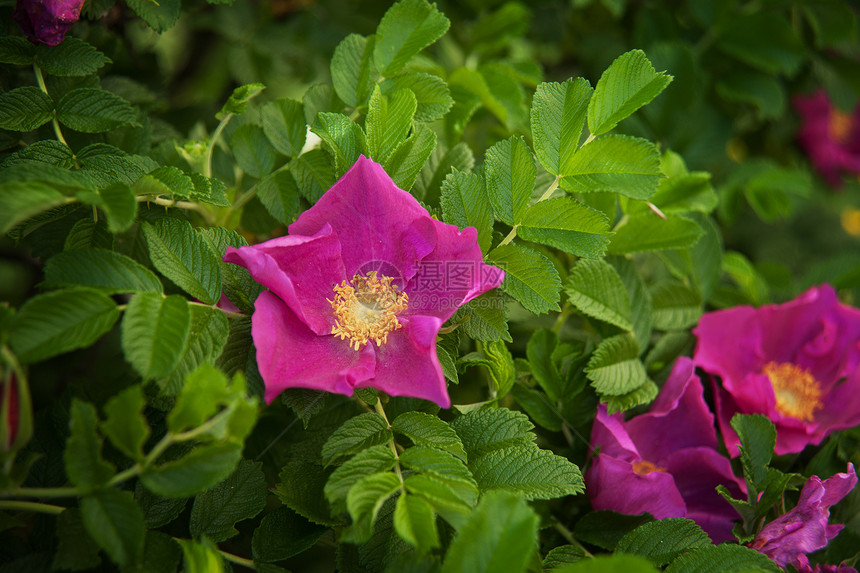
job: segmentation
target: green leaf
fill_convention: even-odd
[[[614,550],[619,540],[627,533],[646,523],[655,520],[650,514],[646,513],[639,515],[629,515],[617,513],[612,511],[601,510],[588,513],[578,520],[574,532],[576,539],[602,548],[610,551]]]
[[[57,103],[56,111],[59,122],[74,130],[87,133],[99,133],[109,131],[125,125],[138,126],[138,111],[126,100],[106,90],[87,88],[79,88],[67,92]]]
[[[228,247],[238,248],[247,245],[245,239],[235,231],[231,231],[221,227],[210,227],[197,230],[218,258],[222,277],[222,287],[229,300],[242,310],[249,313],[253,311],[253,303],[263,288],[255,281],[251,277],[247,269],[231,263],[224,262],[223,257]]]
[[[365,413],[349,419],[329,437],[323,446],[321,454],[323,462],[326,466],[336,463],[371,446],[385,443],[392,439],[392,433],[383,417],[375,413]]]
[[[436,133],[424,124],[416,124],[415,128],[410,136],[396,147],[385,163],[384,168],[398,187],[405,190],[410,190],[413,186],[417,177],[427,162],[436,145]]]
[[[0,128],[13,131],[26,132],[32,131],[51,120],[53,116],[54,104],[50,97],[35,86],[25,86],[12,89],[0,94]]]
[[[126,182],[117,181],[102,188],[97,194],[84,192],[78,194],[78,198],[84,203],[97,206],[103,210],[107,216],[108,229],[113,233],[118,233],[126,231],[134,221],[137,211],[137,204],[134,194]]]
[[[66,237],[63,247],[63,251],[86,250],[102,249],[109,250],[113,249],[114,241],[113,235],[108,231],[106,222],[102,219],[98,222],[90,218],[84,218],[79,220],[74,224]],[[89,279],[75,279],[85,282]]]
[[[789,20],[775,17],[766,9],[734,18],[731,25],[720,33],[716,46],[722,51],[747,64],[773,75],[782,74],[793,76],[807,58],[803,43]]]
[[[496,571],[504,571],[508,573],[519,573],[524,572],[536,548],[539,518],[522,498],[507,492],[490,492],[484,496],[476,509],[470,516],[449,547],[443,567],[442,573],[488,573]]]
[[[190,329],[190,310],[186,299],[178,295],[163,297],[160,293],[142,292],[135,295],[129,303],[122,320],[122,344],[125,357],[145,380],[164,377],[170,374],[176,367],[182,355]]]
[[[289,157],[294,157],[298,156],[305,144],[307,129],[302,103],[288,98],[281,98],[263,105],[261,112],[262,127],[266,136],[277,151]]]
[[[343,525],[342,520],[332,518],[333,511],[324,494],[326,483],[329,477],[329,472],[319,464],[300,460],[294,460],[284,465],[279,474],[279,481],[277,488],[273,491],[282,503],[300,515],[314,523],[327,526],[338,525]],[[345,510],[345,507],[338,506],[338,510]]]
[[[72,169],[76,166],[75,155],[71,149],[65,144],[55,140],[40,140],[32,143],[28,146],[6,157],[2,164],[3,166],[7,166],[21,159],[27,159],[50,164],[65,169]]]
[[[289,165],[289,170],[293,175],[298,186],[299,191],[310,204],[314,204],[335,182],[335,173],[327,154],[319,149],[313,149],[292,160]]]
[[[407,492],[421,497],[430,503],[437,513],[457,529],[461,528],[466,518],[472,511],[477,502],[479,492],[474,480],[453,479],[435,474],[413,474],[406,478],[403,484]]]
[[[0,232],[6,234],[17,225],[44,211],[74,201],[56,190],[52,185],[35,181],[23,182],[14,181],[12,182],[0,182]]]
[[[526,446],[521,445],[495,450],[479,456],[470,458],[469,467],[481,490],[486,491],[499,489],[513,492],[526,499],[552,499],[569,495],[575,495],[584,491],[584,484],[579,468],[568,460],[549,451],[540,449],[533,444]]]
[[[466,335],[478,341],[487,342],[495,340],[504,340],[512,342],[507,323],[507,311],[504,298],[500,291],[494,290],[484,294],[462,306],[459,310],[463,315],[469,317],[461,327]]]
[[[265,515],[259,526],[254,532],[252,540],[252,548],[254,560],[258,562],[275,562],[284,560],[299,554],[313,547],[321,536],[327,532],[328,528],[313,524],[286,507],[280,507]]]
[[[375,40],[375,36],[365,37],[358,34],[349,34],[336,47],[331,60],[330,69],[332,84],[338,96],[345,103],[354,108],[364,104],[372,92],[377,75],[372,63]]]
[[[146,531],[141,510],[130,493],[111,488],[96,491],[84,497],[81,501],[81,513],[85,527],[92,538],[110,557],[114,562],[122,566],[129,566],[141,561],[144,547],[144,538]]]
[[[577,256],[589,258],[597,258],[603,256],[610,242],[611,235],[609,219],[601,212],[567,197],[556,197],[537,202],[528,208],[518,229],[518,234],[522,239],[554,247]]]
[[[559,309],[558,305],[561,282],[557,272],[551,261],[538,252],[514,243],[495,248],[487,256],[487,261],[505,271],[505,276],[501,288],[516,299],[528,310],[536,314],[540,314]]]
[[[239,115],[245,112],[249,101],[265,90],[265,86],[261,83],[250,83],[235,88],[231,95],[216,115],[216,119],[221,121],[229,115]]]
[[[482,252],[487,253],[491,247],[493,226],[493,213],[491,204],[485,190],[483,178],[479,174],[463,172],[453,167],[451,172],[446,177],[441,186],[441,203],[443,220],[448,223],[457,225],[461,230],[467,227],[475,227],[478,233],[478,243]]]
[[[532,373],[540,385],[553,402],[561,399],[564,389],[564,384],[558,369],[553,358],[553,354],[558,345],[558,335],[552,331],[547,329],[537,329],[528,340],[526,353]]]
[[[161,294],[163,290],[160,281],[150,270],[130,258],[111,250],[96,248],[81,248],[64,251],[48,259],[44,269],[45,276],[44,287],[52,289],[76,286],[85,286],[109,294],[148,292]]]
[[[115,470],[111,464],[103,460],[101,456],[102,441],[97,433],[98,417],[95,407],[91,404],[74,398],[70,408],[69,435],[64,453],[66,474],[71,482],[85,491],[91,490],[106,483],[113,477]]]
[[[226,315],[220,309],[196,305],[191,305],[189,334],[179,362],[177,366],[165,381],[159,380],[164,395],[173,395],[177,393],[183,388],[186,377],[204,364],[213,364],[222,352],[227,341],[230,325]]]
[[[45,72],[54,76],[73,77],[83,77],[94,73],[106,64],[111,63],[110,59],[93,46],[73,36],[67,36],[59,45],[53,46],[38,44],[35,50],[35,63]]]
[[[439,76],[420,72],[418,73],[407,73],[392,78],[388,78],[379,84],[384,96],[399,89],[409,89],[414,93],[417,103],[415,119],[421,122],[430,122],[443,118],[454,103],[447,85]]]
[[[167,498],[161,497],[151,492],[144,487],[142,483],[138,480],[135,489],[135,499],[142,509],[144,513],[144,519],[146,526],[150,529],[158,528],[171,522],[177,518],[184,510],[188,500],[184,498]]]
[[[741,462],[744,472],[750,502],[758,501],[758,492],[763,491],[767,476],[767,466],[772,458],[776,441],[776,433],[775,426],[766,416],[759,414],[750,415],[734,414],[730,424],[742,442],[739,448]]]
[[[401,483],[397,476],[390,472],[381,472],[362,478],[350,489],[347,499],[347,508],[353,521],[352,526],[343,532],[343,539],[354,542],[361,542],[366,541],[370,538],[375,520],[384,502],[400,489]]]
[[[395,530],[400,537],[417,548],[420,554],[440,546],[438,533],[436,528],[434,511],[430,503],[421,497],[408,494],[401,494],[397,500],[393,520]]]
[[[376,44],[374,48],[374,64],[383,77],[392,77],[402,70],[411,58],[444,35],[450,24],[449,20],[437,10],[436,6],[424,0],[401,0],[390,7],[378,25],[376,33]]]
[[[566,565],[578,562],[586,558],[585,551],[581,546],[575,545],[563,545],[554,548],[548,552],[542,563],[543,569],[548,572],[560,569]]]
[[[447,349],[437,342],[437,356],[442,369],[444,378],[449,381],[455,384],[459,384],[459,377],[458,375],[455,361],[451,354]]]
[[[400,455],[400,461],[404,467],[412,470],[417,473],[432,475],[441,479],[467,482],[477,487],[471,474],[463,460],[465,453],[458,457],[451,453],[431,447],[417,445],[407,449]]]
[[[176,198],[191,198],[195,193],[195,184],[191,177],[178,168],[171,166],[161,166],[143,176],[134,183],[133,188],[135,194],[160,195],[174,196]]]
[[[233,133],[231,139],[231,150],[236,161],[240,168],[253,177],[260,178],[270,173],[274,167],[276,159],[276,151],[266,136],[262,128],[252,124],[245,124],[238,127]]]
[[[164,32],[173,26],[179,17],[181,3],[180,0],[161,0],[157,3],[147,0],[126,0],[127,5],[150,27],[157,32]]]
[[[182,558],[182,552],[177,540],[171,536],[161,532],[152,530],[147,530],[144,543],[144,551],[140,568],[144,571],[156,573],[172,573],[176,571]]]
[[[637,556],[631,555],[597,555],[592,558],[580,561],[554,570],[557,573],[657,573],[658,570],[651,566],[647,560]]]
[[[365,152],[365,134],[360,126],[345,116],[339,113],[324,112],[317,115],[312,126],[311,131],[320,137],[333,153],[335,160],[336,173],[338,177],[342,176],[355,162],[360,154]]]
[[[144,458],[143,447],[150,434],[150,430],[143,412],[146,403],[141,386],[136,384],[130,387],[113,397],[105,404],[104,409],[106,420],[101,423],[101,429],[119,451],[137,462],[142,462]]]
[[[324,488],[326,499],[337,508],[339,502],[345,502],[349,489],[361,478],[375,473],[384,472],[393,468],[395,463],[394,455],[388,445],[376,445],[365,449],[346,461],[332,472],[327,481]]]
[[[561,188],[570,192],[580,193],[599,192],[612,192],[636,199],[647,200],[655,194],[659,180],[664,176],[660,168],[660,155],[654,143],[643,139],[622,135],[611,134],[594,140],[581,148],[573,157],[568,165],[568,171],[560,181]]]
[[[216,545],[210,540],[204,537],[200,541],[179,539],[179,543],[182,548],[183,554],[183,573],[224,573],[224,561]]]
[[[600,398],[605,401],[607,405],[607,409],[610,414],[621,411],[625,411],[640,405],[646,404],[654,400],[659,392],[659,387],[650,379],[634,390],[620,395],[604,395]]]
[[[257,195],[271,216],[284,225],[289,225],[294,219],[299,206],[299,190],[290,171],[281,169],[263,178],[257,185]]]
[[[484,343],[478,343],[479,349],[485,357],[482,361],[482,365],[487,367],[492,382],[498,398],[504,397],[509,392],[515,381],[516,375],[513,357],[505,344],[502,340],[496,340]]]
[[[764,554],[744,546],[725,543],[720,545],[707,545],[682,554],[677,558],[665,569],[665,573],[738,573],[752,571],[763,571],[777,573],[782,570],[773,561]]]
[[[398,145],[405,140],[412,125],[417,103],[414,93],[407,89],[396,90],[389,95],[383,95],[380,89],[376,85],[370,99],[368,113],[365,124],[367,135],[367,148],[371,157],[380,164],[385,164]]]
[[[237,522],[255,517],[265,506],[267,492],[265,476],[262,471],[262,463],[255,463],[248,460],[241,460],[233,473],[224,481],[196,496],[192,508],[190,520],[190,532],[195,537],[206,536],[216,543],[231,538],[240,532],[234,528]]]
[[[171,411],[167,417],[167,427],[173,433],[179,433],[189,428],[194,428],[200,425],[218,411],[220,403],[226,400],[229,395],[227,378],[218,370],[210,365],[201,367],[187,377],[185,384]]]
[[[241,458],[242,446],[235,443],[218,443],[195,448],[191,453],[178,460],[166,463],[157,467],[150,467],[141,474],[140,478],[145,487],[157,495],[170,498],[180,498],[193,496],[215,485],[231,474]]]
[[[664,72],[656,72],[644,52],[640,50],[633,50],[618,57],[602,75],[598,82],[588,106],[588,124],[591,134],[596,136],[612,130],[620,121],[651,101],[665,89],[672,80],[672,76],[668,75]]]
[[[627,290],[632,310],[633,333],[640,348],[646,348],[650,343],[650,338],[652,330],[651,316],[652,304],[650,293],[636,266],[631,259],[623,257],[611,257],[606,259],[611,263],[618,273]]]
[[[415,196],[425,204],[434,205],[438,204],[440,200],[441,188],[444,180],[454,169],[467,173],[471,172],[475,164],[474,154],[465,142],[461,142],[448,149],[444,143],[437,146],[422,169],[411,191]],[[484,198],[482,203],[487,203],[491,214],[491,208],[488,203],[488,199]],[[483,188],[483,178],[480,184]]]
[[[187,173],[194,185],[194,188],[191,197],[201,202],[221,207],[228,207],[232,203],[227,199],[225,191],[226,187],[220,180],[206,177],[196,172]]]
[[[0,63],[28,66],[32,64],[36,46],[22,36],[7,35],[0,38]]]
[[[221,297],[221,278],[219,270],[219,258],[206,243],[200,234],[195,232],[188,221],[170,218],[162,218],[154,224],[143,223],[142,227],[149,249],[151,259],[156,269],[192,296],[207,304],[216,304]]]
[[[617,227],[610,243],[608,251],[613,254],[621,254],[659,250],[688,248],[694,245],[704,233],[703,229],[695,221],[676,215],[668,215],[665,220],[649,212],[645,212],[631,215]]]
[[[587,376],[599,394],[613,396],[619,396],[635,390],[647,382],[647,374],[644,366],[638,356],[640,350],[638,344],[632,334],[623,334],[608,338],[602,341],[593,354],[586,369]]]
[[[536,437],[531,431],[534,426],[523,413],[505,408],[475,410],[458,418],[451,422],[451,426],[458,434],[470,459],[495,450],[521,445],[533,443]]]
[[[113,326],[119,315],[116,304],[105,294],[87,288],[72,288],[35,296],[27,301],[13,318],[9,327],[9,343],[19,360],[25,363],[38,362],[69,351],[90,346]]]
[[[421,412],[413,411],[403,413],[392,421],[391,426],[394,431],[409,438],[416,445],[430,446],[448,451],[462,458],[466,456],[460,439],[456,433],[447,423],[435,416]]]
[[[677,330],[689,328],[698,323],[703,311],[701,299],[697,293],[682,283],[673,281],[660,281],[651,288],[653,305],[652,320],[655,328],[663,330]]]
[[[711,545],[711,540],[701,527],[691,520],[682,518],[674,518],[655,521],[645,524],[628,533],[621,538],[615,548],[615,553],[625,553],[637,555],[647,558],[652,563],[657,566],[662,566],[667,564],[683,553],[692,549]]]
[[[74,506],[66,509],[57,516],[57,525],[56,532],[58,541],[56,553],[51,566],[53,570],[61,569],[68,570],[85,570],[94,568],[101,564],[101,559],[99,555],[99,547],[92,538],[85,530],[80,510]]]
[[[583,313],[628,331],[633,330],[631,302],[625,286],[614,267],[602,259],[580,259],[570,273],[566,289],[570,302]]]
[[[569,79],[562,83],[542,83],[538,86],[533,99],[531,111],[531,125],[536,155],[542,166],[550,173],[563,176],[571,173],[571,162],[578,148],[588,106],[593,90],[588,81],[582,77],[575,80]]]
[[[508,139],[500,141],[486,151],[484,165],[486,185],[486,190],[496,216],[505,223],[512,225],[520,223],[524,216],[533,191],[536,170],[534,157],[522,137],[514,136]]]

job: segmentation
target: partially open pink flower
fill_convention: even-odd
[[[840,532],[844,525],[828,525],[830,507],[837,503],[849,493],[857,483],[858,479],[852,464],[848,464],[848,472],[837,474],[823,481],[817,476],[812,476],[804,485],[796,507],[763,527],[749,546],[766,555],[782,567],[791,564],[811,570],[806,555],[824,547]]]
[[[860,108],[850,113],[844,112],[835,107],[822,89],[809,96],[798,96],[793,99],[794,106],[801,116],[802,122],[798,137],[799,142],[806,152],[817,171],[833,188],[840,188],[843,174],[860,175]]]
[[[269,289],[257,298],[251,326],[259,369],[266,386],[265,397],[269,403],[286,388],[303,387],[351,395],[356,388],[372,387],[387,393],[428,399],[446,408],[451,405],[435,346],[439,329],[460,305],[501,284],[504,272],[483,263],[475,228],[460,229],[433,219],[410,194],[397,188],[381,166],[362,156],[353,167],[289,228],[290,235],[239,249],[229,248],[223,260],[246,267],[253,278]]]
[[[780,305],[767,305],[757,308],[742,306],[704,314],[694,332],[698,339],[694,360],[697,366],[721,379],[714,382],[717,417],[727,447],[732,456],[738,455],[739,439],[729,423],[734,414],[764,414],[775,424],[777,431],[775,454],[780,455],[801,451],[807,444],[817,444],[831,432],[852,427],[860,422],[860,310],[839,303],[834,289],[829,284],[812,288],[790,302]]]
[[[702,383],[694,373],[691,359],[683,357],[678,359],[669,377],[649,412],[625,421],[622,414],[609,415],[604,404],[600,404],[592,430],[591,446],[600,448],[600,452],[586,474],[586,488],[595,510],[610,510],[627,514],[651,513],[655,518],[685,517],[697,522],[716,543],[730,539],[733,522],[737,517],[736,511],[715,491],[717,485],[724,485],[737,497],[741,497],[745,488],[743,481],[734,476],[729,459],[719,454],[713,415],[704,401]]]
[[[32,43],[39,42],[54,46],[62,42],[71,26],[79,19],[84,0],[18,0],[13,17]]]

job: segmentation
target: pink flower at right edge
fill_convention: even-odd
[[[802,121],[798,134],[798,140],[815,168],[831,187],[838,189],[842,184],[842,178],[844,174],[855,175],[860,174],[860,107],[851,112],[844,112],[835,107],[823,89],[817,92],[808,96],[796,96],[793,100],[794,107],[801,116]]]
[[[73,24],[79,20],[81,11],[85,0],[18,0],[13,18],[19,25],[30,41],[34,43],[42,43],[52,46],[60,44]]]
[[[818,476],[812,476],[804,485],[796,507],[764,526],[749,546],[766,555],[783,568],[790,563],[803,572],[821,570],[811,568],[806,555],[823,548],[841,531],[844,525],[828,525],[831,506],[839,502],[854,488],[858,481],[853,465],[849,463],[847,473],[838,473],[831,477],[822,481]],[[824,571],[831,570],[832,566],[827,566]]]

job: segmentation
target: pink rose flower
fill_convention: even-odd
[[[793,300],[781,305],[766,305],[756,309],[747,305],[704,314],[694,332],[699,340],[693,357],[696,366],[719,378],[714,380],[716,412],[722,435],[731,456],[738,455],[739,438],[729,423],[734,414],[764,414],[775,424],[777,432],[775,451],[777,455],[799,452],[808,444],[818,444],[830,433],[860,424],[860,310],[839,303],[834,289],[827,284],[810,289]]]
[[[798,137],[799,142],[806,152],[815,168],[831,187],[838,188],[842,185],[842,176],[847,173],[854,175],[860,174],[860,108],[850,113],[843,112],[833,105],[822,89],[811,96],[796,96],[793,101],[795,108],[801,116],[802,122]]]
[[[79,18],[85,0],[18,0],[13,18],[20,26],[31,42],[36,43],[40,42],[52,46],[60,44],[71,27]]]
[[[397,188],[381,166],[364,156],[289,228],[289,235],[252,246],[228,249],[223,260],[246,267],[253,278],[269,289],[257,298],[251,322],[259,369],[266,386],[265,397],[268,403],[286,388],[301,387],[352,395],[355,388],[374,388],[395,396],[409,396],[430,400],[445,408],[451,405],[435,345],[441,325],[464,303],[501,284],[504,272],[484,264],[474,227],[462,230],[434,219],[410,194]]]
[[[791,563],[801,570],[813,571],[805,555],[825,547],[841,530],[844,525],[828,525],[830,508],[846,496],[855,486],[858,480],[853,465],[848,463],[848,473],[838,473],[823,481],[817,476],[813,476],[804,484],[797,506],[763,527],[749,546],[768,556],[782,568]]]
[[[651,513],[655,518],[687,517],[700,525],[716,544],[730,539],[736,512],[715,490],[717,485],[725,485],[735,497],[743,497],[745,489],[744,482],[734,475],[729,459],[717,452],[718,442],[714,425],[714,417],[704,401],[702,383],[694,372],[692,360],[683,357],[678,359],[662,390],[648,412],[626,421],[620,412],[609,416],[605,404],[599,405],[591,436],[591,446],[600,448],[599,453],[586,473],[586,489],[595,510],[610,510],[627,514]]]

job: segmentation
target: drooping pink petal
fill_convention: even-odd
[[[592,426],[591,443],[592,447],[599,447],[601,453],[612,457],[629,461],[633,461],[643,459],[629,434],[622,414],[618,413],[610,415],[605,403],[600,403]]]
[[[20,26],[31,42],[36,43],[44,43],[51,46],[60,44],[71,27],[79,18],[85,0],[18,0],[15,12],[12,17]]]
[[[592,465],[586,473],[586,489],[595,510],[609,510],[631,515],[636,515],[647,512],[659,519],[685,516],[687,512],[686,505],[675,485],[672,475],[662,471],[653,471],[649,473],[636,473],[631,462],[618,459],[601,453],[594,460]]]
[[[263,291],[255,301],[255,311],[252,317],[252,336],[257,352],[257,361],[260,373],[265,383],[265,398],[268,404],[286,388],[300,387],[327,391],[351,396],[355,387],[374,376],[374,349],[370,344],[358,352],[333,336],[318,336],[296,317],[287,305],[271,292]]]

